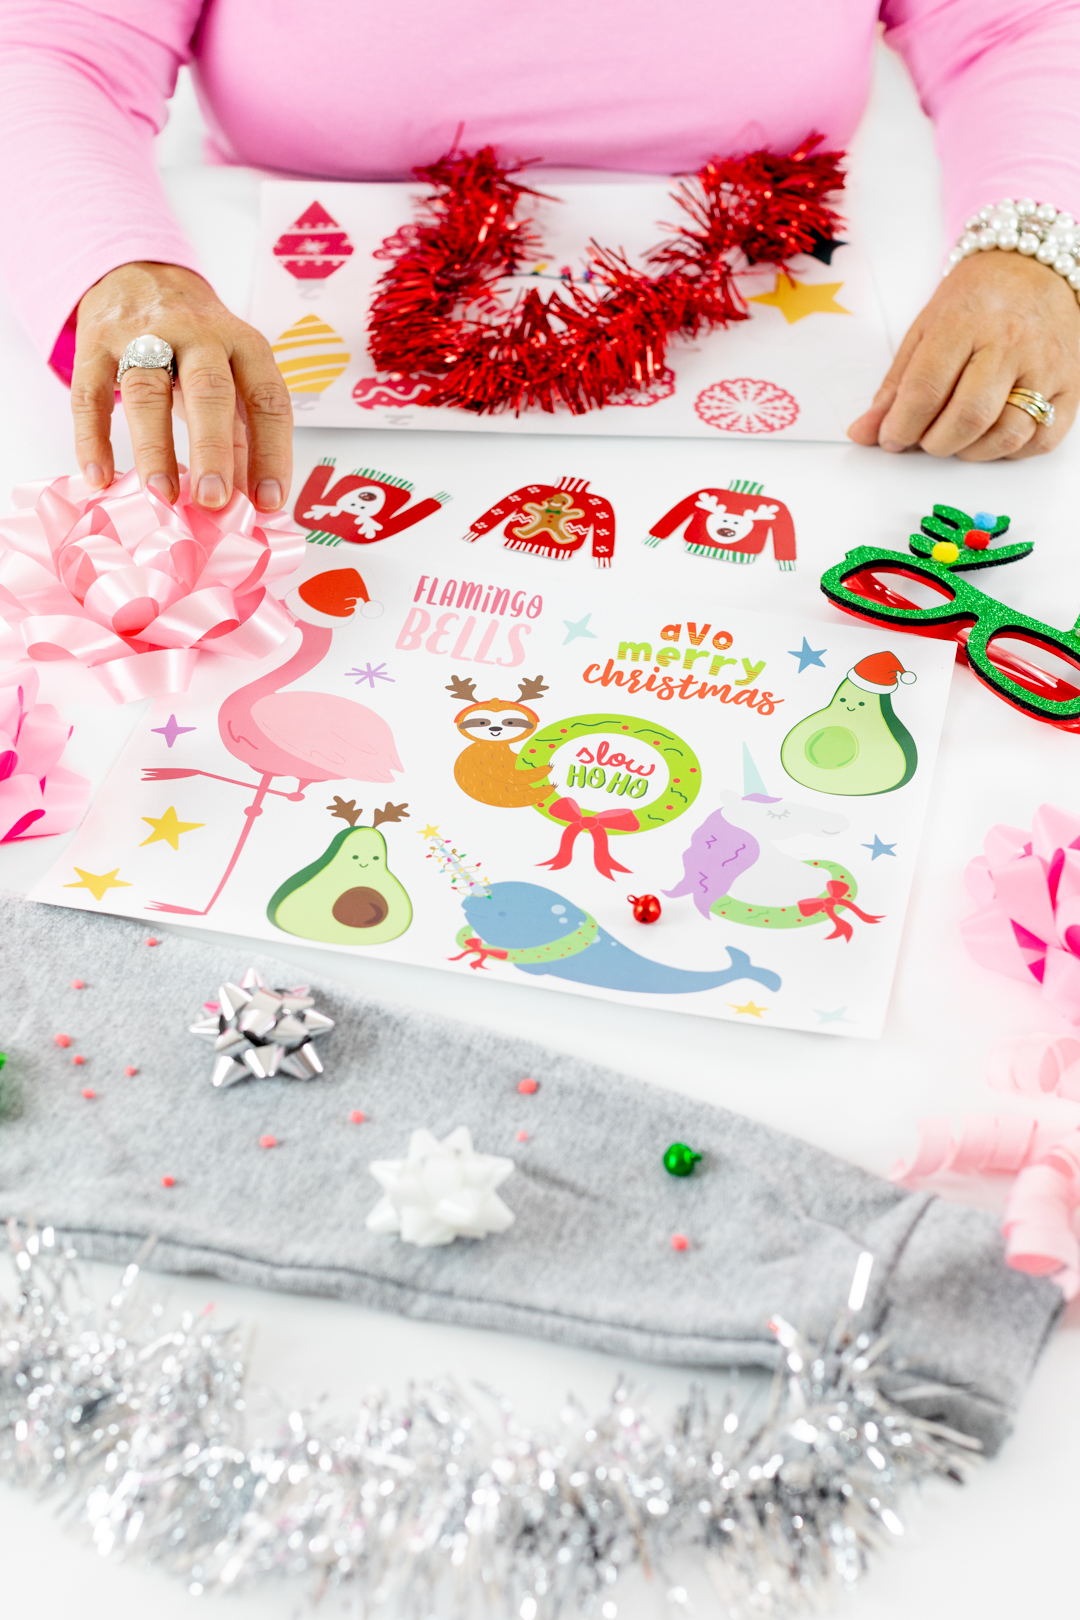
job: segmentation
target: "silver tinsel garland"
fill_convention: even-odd
[[[716,1411],[694,1390],[671,1424],[654,1425],[628,1389],[618,1386],[607,1409],[592,1417],[570,1400],[557,1434],[546,1437],[519,1425],[506,1401],[432,1383],[402,1400],[372,1397],[343,1426],[323,1432],[298,1410],[287,1414],[278,1438],[252,1446],[244,1436],[244,1370],[237,1332],[186,1313],[168,1324],[163,1306],[139,1301],[134,1264],[105,1308],[91,1303],[75,1256],[49,1231],[25,1234],[9,1227],[19,1282],[17,1299],[0,1303],[0,1477],[38,1492],[60,1491],[102,1554],[142,1556],[183,1578],[193,1593],[227,1590],[266,1575],[306,1578],[315,1590],[351,1585],[362,1614],[394,1620],[472,1620],[476,1617],[546,1620],[576,1610],[611,1617],[614,1582],[633,1565],[667,1578],[677,1555],[706,1552],[732,1613],[788,1614],[856,1582],[873,1551],[902,1529],[899,1500],[905,1488],[930,1477],[962,1478],[978,1443],[910,1413],[902,1401],[934,1393],[926,1384],[885,1394],[900,1374],[883,1341],[855,1332],[851,1312],[841,1318],[827,1345],[809,1347],[787,1323],[772,1324],[785,1356],[766,1412],[752,1422],[732,1404]]]

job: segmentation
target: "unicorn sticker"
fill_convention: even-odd
[[[834,929],[826,938],[852,938],[852,927],[837,913],[844,908],[870,924],[881,920],[862,911],[854,902],[858,886],[849,869],[829,859],[801,860],[776,846],[805,835],[832,837],[848,828],[847,819],[834,811],[769,795],[744,743],[744,794],[728,790],[721,793],[722,805],[697,828],[683,857],[684,874],[680,884],[665,893],[669,899],[691,895],[699,914],[748,926],[784,930],[830,921]],[[827,876],[824,890],[820,889],[820,877]]]

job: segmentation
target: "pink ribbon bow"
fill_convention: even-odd
[[[80,819],[89,798],[89,781],[58,764],[71,732],[51,705],[36,704],[39,682],[37,671],[27,663],[0,671],[0,844],[65,832]]]
[[[825,939],[842,938],[849,941],[853,935],[853,930],[849,922],[837,916],[838,909],[847,908],[865,922],[873,924],[882,921],[882,916],[869,914],[863,910],[851,899],[847,898],[851,888],[846,881],[834,879],[827,882],[825,896],[798,901],[798,910],[802,916],[807,917],[823,912],[833,925],[833,930]]]
[[[969,953],[982,965],[1029,983],[1039,983],[1045,1000],[1072,1022],[1080,1022],[1080,817],[1047,803],[1035,813],[1030,833],[1001,824],[991,828],[984,842],[984,854],[970,861],[964,878],[980,909],[960,925]]]
[[[115,702],[186,690],[200,652],[258,660],[279,646],[294,625],[291,615],[267,590],[273,581],[291,573],[303,555],[305,539],[284,516],[261,516],[239,490],[221,511],[212,513],[191,505],[189,475],[183,474],[178,501],[172,506],[149,488],[140,490],[134,470],[116,479],[105,491],[93,495],[79,475],[16,488],[16,514],[0,518],[0,615],[10,630],[3,651],[42,662],[72,655],[92,670]]]
[[[632,832],[639,830],[640,824],[635,814],[627,809],[607,811],[595,816],[585,816],[575,800],[565,797],[552,802],[548,812],[553,818],[569,823],[564,829],[556,855],[549,860],[537,864],[558,871],[570,865],[576,839],[583,831],[592,837],[595,868],[603,875],[614,881],[614,872],[629,873],[631,869],[616,862],[611,855],[608,843],[608,830]]]
[[[1080,1244],[1073,1219],[1080,1201],[1080,1117],[1074,1107],[1074,1119],[1046,1124],[1032,1115],[965,1116],[956,1135],[948,1118],[928,1118],[918,1121],[919,1139],[913,1160],[896,1164],[890,1178],[908,1184],[943,1175],[1015,1174],[1003,1217],[1007,1265],[1029,1275],[1050,1277],[1069,1300],[1080,1294]],[[992,1053],[987,1078],[995,1087],[1041,1098],[1054,1095],[1080,1104],[1080,1040],[1036,1033]]]

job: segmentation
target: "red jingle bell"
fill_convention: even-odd
[[[661,905],[656,896],[649,894],[638,896],[628,895],[627,898],[632,905],[634,918],[640,923],[651,924],[661,917]]]

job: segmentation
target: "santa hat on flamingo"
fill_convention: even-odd
[[[899,683],[908,684],[914,683],[917,678],[914,672],[906,670],[899,659],[890,652],[879,652],[860,659],[854,667],[848,671],[847,679],[861,688],[876,695],[886,695],[896,691]]]
[[[355,568],[326,570],[314,575],[293,589],[286,598],[286,604],[297,618],[333,629],[352,616],[358,607],[366,617],[382,612],[381,605],[371,601],[363,578]]]

